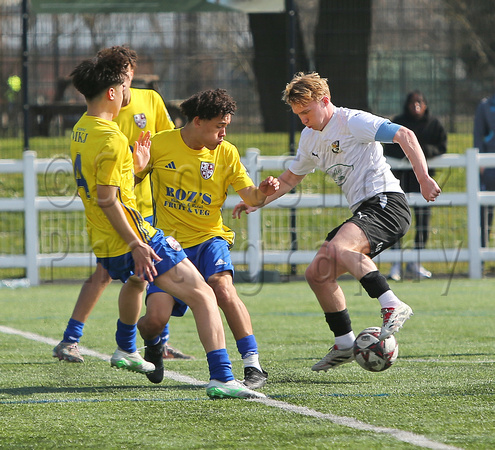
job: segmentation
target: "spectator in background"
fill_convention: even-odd
[[[474,126],[474,147],[478,148],[480,153],[495,153],[495,95],[489,98],[483,98],[480,102],[475,113]],[[493,206],[481,206],[481,246],[486,248],[490,237],[493,219]],[[495,191],[495,168],[481,168],[480,173],[480,187],[481,191]]]
[[[426,159],[432,158],[446,153],[447,135],[444,128],[438,119],[430,115],[426,98],[422,92],[417,89],[408,93],[404,104],[403,113],[391,119],[394,123],[405,126],[415,133]],[[430,225],[431,209],[427,206],[413,206],[415,216],[416,230],[414,244],[416,249],[424,249],[428,238]],[[393,170],[394,175],[399,179],[401,186],[405,193],[420,192],[420,186],[412,169],[405,170]],[[416,278],[431,278],[431,272],[425,269],[421,263],[407,263],[406,272]],[[398,144],[384,144],[384,152],[385,156],[401,159],[406,157]],[[401,263],[397,262],[393,264],[388,278],[397,281],[401,280],[402,272]],[[429,169],[429,176],[434,177],[435,173],[434,169]],[[393,248],[401,248],[399,240]]]

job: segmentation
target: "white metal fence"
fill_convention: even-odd
[[[34,151],[25,151],[22,160],[0,160],[0,173],[22,173],[24,182],[24,198],[0,198],[0,212],[23,212],[25,216],[24,244],[25,254],[10,255],[0,254],[0,268],[25,268],[27,277],[31,285],[39,285],[39,267],[87,267],[95,264],[94,255],[86,253],[39,253],[39,211],[83,211],[83,204],[77,196],[38,196],[37,174],[42,174],[73,171],[69,161],[62,159],[37,159]],[[480,206],[495,205],[495,192],[479,192],[479,167],[495,167],[495,154],[479,154],[477,149],[468,149],[465,154],[447,154],[429,161],[429,166],[433,168],[444,168],[461,167],[466,169],[466,192],[444,193],[433,203],[426,203],[420,194],[407,194],[410,206],[427,205],[431,207],[444,206],[467,206],[467,229],[468,240],[467,247],[458,248],[413,250],[407,249],[388,249],[379,256],[380,262],[412,262],[420,260],[427,262],[469,262],[469,277],[476,279],[482,278],[482,261],[495,261],[495,250],[481,247],[480,224]],[[248,264],[250,278],[256,279],[265,264],[309,264],[317,251],[272,251],[263,249],[261,231],[261,215],[259,211],[248,215],[248,245],[244,251],[233,251],[232,256],[234,264]],[[265,208],[323,208],[342,207],[342,196],[337,194],[287,194]],[[292,158],[286,157],[263,157],[257,149],[248,149],[243,161],[254,180],[258,182],[261,171],[273,171],[274,175],[285,169]],[[240,200],[236,195],[230,195],[224,207],[229,210]],[[389,160],[393,168],[409,168],[408,161]]]

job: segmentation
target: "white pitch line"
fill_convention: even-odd
[[[289,404],[288,403],[267,398],[268,399],[252,399],[251,401],[259,402],[269,406],[275,407],[302,415],[329,420],[335,424],[363,431],[369,431],[375,433],[382,433],[390,435],[398,440],[412,444],[421,447],[442,450],[459,450],[459,448],[430,440],[424,436],[413,433],[392,428],[380,427],[362,422],[351,417],[339,416],[331,414],[322,413],[308,408]]]
[[[297,414],[327,420],[335,424],[358,430],[386,434],[400,441],[408,443],[420,447],[438,450],[461,450],[460,448],[433,441],[421,435],[397,429],[377,426],[368,424],[355,419],[354,418],[323,413],[306,407],[302,407],[269,398],[263,399],[252,399],[247,401],[262,403],[267,406],[274,407]],[[15,335],[28,339],[52,345],[57,345],[59,341],[30,332],[26,332],[12,328],[0,325],[0,333]],[[183,375],[177,372],[165,370],[164,376],[175,381],[181,382],[197,386],[206,386],[207,383],[188,376]],[[92,356],[106,361],[110,361],[110,356],[79,346],[80,353],[85,355]]]
[[[37,341],[51,345],[56,346],[60,341],[33,333],[27,332],[4,326],[0,326],[0,332],[7,334],[16,335],[35,341]],[[87,348],[82,346],[78,346],[80,353],[86,355],[95,357],[101,359],[105,361],[110,362],[111,356],[100,353]]]

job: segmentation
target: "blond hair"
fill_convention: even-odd
[[[307,73],[300,72],[295,74],[292,80],[287,84],[285,89],[283,92],[282,100],[289,105],[297,104],[298,105],[306,105],[312,101],[319,101],[326,96],[330,99],[330,91],[326,78],[321,78],[319,74],[315,72]]]

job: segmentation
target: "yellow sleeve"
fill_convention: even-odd
[[[231,150],[231,159],[230,166],[232,169],[232,178],[230,182],[235,191],[238,191],[254,184],[247,171],[245,167],[242,163],[237,149],[233,144],[230,150]]]
[[[116,139],[108,139],[101,151],[95,158],[96,185],[102,185],[119,186],[121,182],[123,167],[123,161],[122,157],[124,152],[127,152],[127,142],[120,140],[122,142],[116,142]]]

